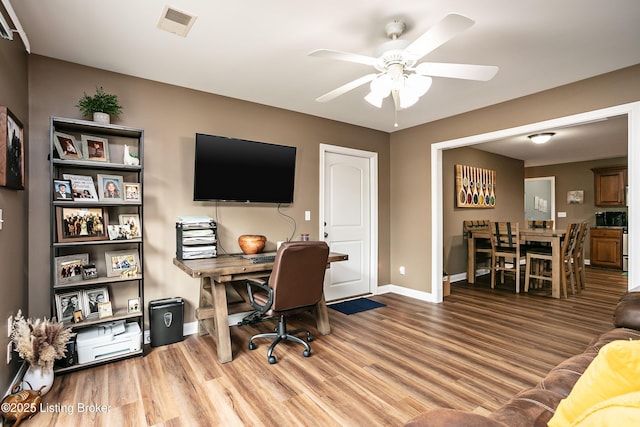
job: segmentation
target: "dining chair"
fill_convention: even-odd
[[[576,286],[577,293],[581,293],[582,289],[585,289],[584,266],[584,242],[585,242],[589,227],[587,222],[582,222],[579,226],[572,256],[572,263]]]
[[[489,227],[490,229],[490,240],[492,248],[491,259],[491,285],[492,289],[495,287],[496,273],[500,272],[501,278],[501,284],[504,284],[504,276],[505,272],[514,273],[515,288],[515,292],[519,294],[520,286],[520,270],[521,248],[519,240],[519,224],[510,222],[491,222]],[[510,267],[506,261],[510,261]]]
[[[546,268],[550,268],[550,261],[543,258],[536,257],[532,257],[530,261],[527,261],[527,272],[530,272],[529,263],[531,263],[531,267],[536,269],[535,270],[534,276],[541,276]],[[554,229],[554,220],[527,220],[527,228],[534,229]],[[550,242],[536,242],[526,241],[524,246],[527,251],[531,250],[534,251],[543,248],[548,248],[540,250],[544,255],[547,251],[551,254],[551,246]],[[542,278],[536,278],[536,288],[542,287],[541,280],[545,280]],[[525,289],[526,289],[529,284],[528,280]]]
[[[491,251],[492,253],[490,239],[480,238],[475,238],[474,242],[475,244],[475,253],[472,255],[476,257],[474,265],[478,266],[478,260],[484,261],[484,263],[488,268],[491,258]],[[488,220],[465,220],[463,223],[463,237],[469,241],[469,234],[475,229],[481,229],[488,228],[490,221]],[[475,276],[476,271],[472,272]]]

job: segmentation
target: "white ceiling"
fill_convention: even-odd
[[[476,109],[640,63],[640,0],[535,0],[364,0],[309,2],[246,0],[240,2],[212,0],[108,0],[13,0],[13,6],[30,42],[33,53],[116,72],[340,121],[382,131],[392,132]],[[343,84],[374,71],[370,66],[307,56],[311,50],[325,48],[373,56],[377,47],[385,41],[384,25],[392,19],[403,19],[408,26],[403,38],[412,41],[449,13],[459,13],[477,21],[473,26],[423,58],[428,61],[497,65],[501,70],[489,83],[436,77],[430,90],[415,106],[398,113],[398,128],[394,127],[394,110],[390,97],[379,110],[363,101],[368,89],[367,84],[327,103],[317,103],[315,98]],[[158,29],[157,24],[166,5],[198,17],[189,34],[184,38]]]

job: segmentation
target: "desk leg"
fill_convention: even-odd
[[[200,306],[197,311],[197,317],[199,321],[199,334],[208,333],[215,339],[217,348],[218,359],[221,364],[232,361],[232,354],[230,332],[228,324],[228,311],[225,284],[217,282],[209,277],[201,277],[200,302]]]
[[[475,262],[475,238],[473,237],[473,233],[469,233],[468,240],[467,238],[468,246],[468,256],[467,277],[467,281],[470,285],[475,283],[475,273],[476,269]]]
[[[316,304],[315,309],[316,324],[318,332],[322,335],[326,335],[330,334],[330,326],[329,322],[328,311],[325,299],[323,295],[321,300]]]
[[[560,298],[560,273],[563,266],[561,264],[561,258],[560,254],[561,250],[560,240],[558,236],[551,239],[552,251],[552,298]]]

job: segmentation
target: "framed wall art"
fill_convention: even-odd
[[[108,140],[105,138],[95,137],[97,136],[81,135],[82,145],[82,150],[84,155],[84,159],[94,161],[109,162]]]
[[[0,186],[18,190],[24,190],[24,132],[22,124],[12,112],[6,107],[0,105]]]
[[[456,206],[463,208],[495,208],[496,202],[496,171],[487,169],[463,165],[455,165],[455,190]]]
[[[56,207],[57,236],[58,242],[74,242],[104,240],[108,239],[107,233],[108,215],[106,209],[101,207],[95,208]]]
[[[83,309],[82,304],[83,291],[79,290],[63,293],[55,294],[57,317],[58,321],[67,322],[73,321],[74,313]]]
[[[86,318],[97,317],[99,313],[99,304],[109,301],[109,294],[108,290],[105,286],[104,288],[99,288],[84,290],[83,301]]]

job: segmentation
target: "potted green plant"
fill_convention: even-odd
[[[96,95],[90,96],[85,93],[76,106],[78,107],[83,115],[87,117],[93,117],[93,120],[102,123],[110,123],[110,117],[117,118],[122,111],[122,106],[119,104],[117,95],[106,93],[102,87],[96,87]]]

